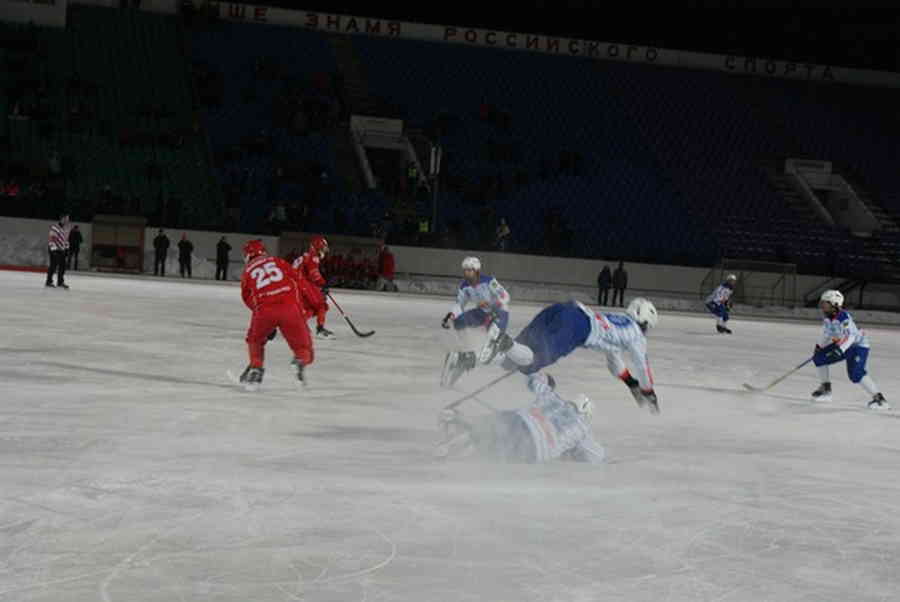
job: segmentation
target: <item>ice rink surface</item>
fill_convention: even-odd
[[[224,375],[247,364],[243,336],[249,317],[234,286],[72,275],[70,291],[44,290],[40,274],[0,273],[0,601],[61,601],[511,601],[868,601],[900,599],[900,422],[897,414],[865,411],[866,393],[848,382],[841,366],[834,373],[835,402],[818,405],[806,400],[817,382],[810,367],[765,396],[741,392],[741,382],[764,383],[806,358],[818,336],[819,324],[733,320],[734,337],[716,336],[712,318],[663,313],[649,344],[662,413],[655,417],[638,408],[623,385],[609,377],[602,355],[580,350],[550,369],[565,397],[586,391],[595,401],[594,433],[608,450],[608,464],[490,465],[474,462],[435,463],[431,458],[438,408],[463,394],[438,387],[439,369],[449,338],[438,326],[450,300],[335,292],[361,329],[377,329],[373,338],[357,339],[332,309],[328,322],[340,338],[317,343],[317,362],[307,370],[311,388],[301,394],[294,386],[287,347],[280,337],[269,345],[264,388],[254,395],[236,389]],[[870,371],[895,408],[900,402],[900,338],[897,331],[862,325],[873,339]],[[529,404],[523,378],[515,376],[481,397],[503,409]],[[459,389],[468,392],[501,373],[487,366],[460,381]],[[510,331],[517,332],[539,308],[514,302]],[[461,407],[470,415],[484,410],[468,402]]]

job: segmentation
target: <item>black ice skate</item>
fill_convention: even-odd
[[[291,363],[296,369],[296,373],[298,384],[305,387],[307,383],[304,374],[304,370],[305,366],[301,360],[294,358]]]
[[[813,401],[821,401],[826,402],[832,400],[832,391],[830,382],[825,382],[820,385],[811,395]]]
[[[464,373],[475,368],[477,359],[474,352],[450,352],[446,356],[440,384],[444,387],[452,387]]]
[[[718,334],[732,334],[732,331],[728,328],[724,326],[720,325],[716,326]]]
[[[892,408],[887,402],[882,393],[877,393],[869,403],[868,401],[868,408],[875,410],[888,410]]]
[[[240,376],[238,381],[242,384],[246,382],[247,382],[247,378],[249,373],[252,368],[252,366],[248,365]]]
[[[258,391],[262,382],[265,369],[252,367],[246,373],[246,379],[243,381],[245,390],[251,392]]]
[[[504,354],[512,347],[514,342],[511,337],[505,333],[500,333],[498,328],[498,331],[490,333],[492,337],[486,342],[481,351],[478,359],[483,364],[489,364],[496,358],[498,354]],[[492,329],[497,326],[493,325]]]
[[[316,332],[318,338],[331,339],[335,338],[334,333],[323,326],[318,324]]]
[[[45,287],[50,288],[55,288],[55,287],[51,282],[47,282],[46,284],[45,282]]]

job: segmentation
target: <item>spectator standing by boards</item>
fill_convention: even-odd
[[[216,280],[227,280],[227,273],[229,261],[229,255],[231,248],[227,241],[225,236],[222,236],[220,240],[217,244],[216,273]]]
[[[193,244],[187,239],[187,234],[183,232],[181,241],[178,243],[179,259],[179,268],[181,277],[184,278],[186,274],[188,279],[192,277],[192,268],[191,264],[192,260],[192,255],[194,248]]]
[[[624,307],[624,294],[628,284],[628,276],[627,272],[624,268],[624,264],[621,260],[618,266],[614,273],[612,282],[614,291],[612,305],[615,306],[618,298],[619,307]]]
[[[165,276],[165,267],[168,251],[170,244],[169,238],[165,234],[162,228],[160,229],[153,242],[155,252],[154,271],[154,276]]]
[[[57,223],[50,226],[48,240],[48,246],[50,258],[46,279],[45,287],[54,288],[53,279],[55,273],[56,276],[56,287],[66,289],[70,288],[64,283],[64,277],[66,265],[66,257],[69,246],[69,215],[62,215]]]

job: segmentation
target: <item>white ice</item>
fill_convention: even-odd
[[[431,460],[438,408],[462,394],[438,388],[439,370],[447,339],[439,324],[451,299],[335,292],[361,328],[378,330],[371,339],[356,338],[332,309],[328,321],[340,338],[318,343],[307,393],[294,389],[286,344],[280,337],[270,344],[263,392],[249,395],[232,387],[224,372],[245,367],[244,332],[248,319],[236,286],[70,275],[71,291],[45,290],[42,274],[0,273],[0,601],[61,601],[508,601],[871,601],[900,599],[900,424],[896,414],[865,411],[866,393],[834,370],[835,402],[814,405],[806,400],[816,383],[812,367],[791,378],[767,396],[741,392],[741,382],[764,383],[806,358],[818,333],[818,324],[732,320],[735,336],[717,336],[710,316],[664,314],[649,343],[662,413],[656,417],[638,408],[622,384],[611,380],[601,356],[580,350],[551,368],[564,395],[586,392],[596,401],[594,434],[611,457],[607,465],[494,466],[470,462],[442,464]],[[900,341],[895,330],[868,328],[873,343],[870,371],[895,406],[900,402]],[[504,409],[528,403],[523,379],[514,376],[480,397]],[[460,383],[470,392],[500,373],[487,366]],[[513,304],[512,332],[517,332],[539,308]],[[467,402],[469,414],[484,411]]]

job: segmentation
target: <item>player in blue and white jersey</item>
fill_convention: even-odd
[[[498,347],[505,356],[503,367],[508,370],[518,370],[525,374],[532,374],[552,364],[580,347],[604,352],[611,373],[626,384],[640,407],[647,406],[652,413],[659,413],[658,399],[653,387],[653,379],[647,354],[646,332],[658,324],[658,311],[648,299],[636,298],[629,305],[625,313],[601,313],[593,311],[577,301],[552,305],[542,310],[516,338],[501,337]],[[630,359],[631,369],[626,366],[625,355]]]
[[[846,371],[851,382],[860,384],[873,398],[868,403],[869,409],[890,409],[885,397],[869,375],[866,368],[870,349],[870,344],[867,335],[857,327],[851,315],[843,308],[844,298],[842,292],[835,290],[827,290],[820,296],[820,307],[824,314],[823,329],[819,342],[815,347],[813,359],[821,384],[811,395],[814,400],[831,401],[831,386],[828,366],[846,360]]]
[[[499,337],[505,333],[508,325],[510,296],[504,287],[494,277],[481,274],[481,261],[476,257],[466,257],[462,263],[464,278],[459,287],[456,302],[442,320],[442,327],[446,329],[453,328],[458,334],[467,329],[484,329],[487,333],[487,340],[477,356],[474,351],[452,352],[447,354],[441,383],[449,387],[466,371],[474,368],[477,360],[487,363],[497,354],[496,345]]]
[[[729,274],[723,282],[706,298],[705,305],[710,312],[717,317],[716,331],[721,334],[725,333],[732,334],[732,332],[727,326],[730,316],[731,304],[730,299],[734,291],[734,288],[737,278],[734,274]]]
[[[501,411],[479,417],[469,422],[456,410],[444,410],[440,417],[440,424],[446,440],[435,448],[435,456],[441,458],[460,457],[474,455],[497,461],[511,463],[542,463],[557,459],[594,463],[604,462],[605,450],[594,440],[591,427],[592,402],[583,394],[568,402],[555,392],[555,383],[549,375],[537,373],[529,376],[528,387],[536,396],[528,408]]]

